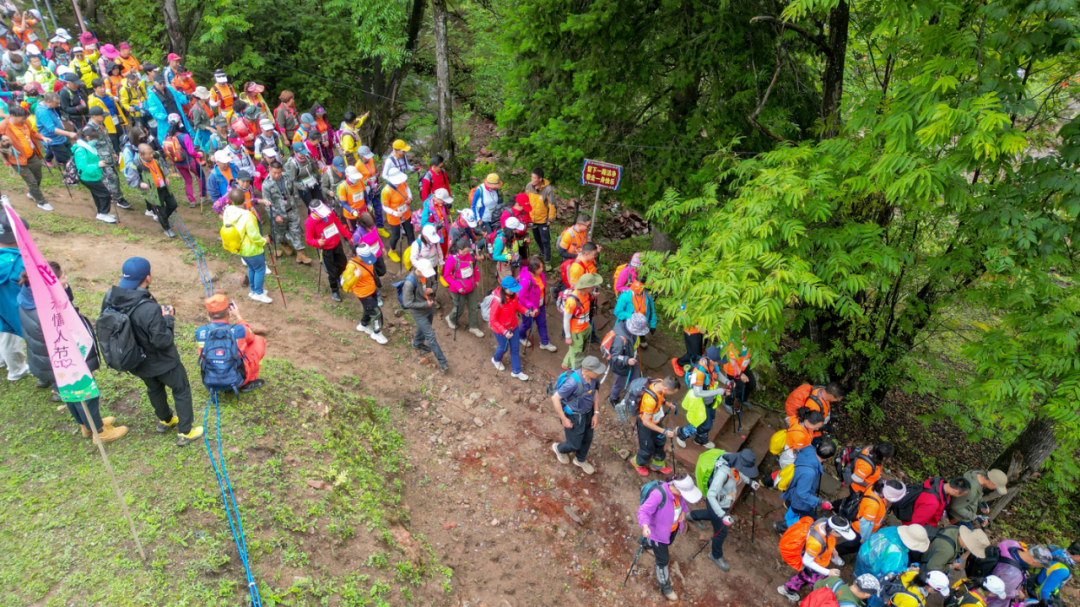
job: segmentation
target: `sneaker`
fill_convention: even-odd
[[[174,415],[171,420],[167,422],[159,421],[155,429],[156,432],[161,433],[165,433],[170,429],[178,424],[178,417]]]
[[[470,328],[469,331],[470,333],[479,338],[483,338],[485,336],[484,332],[477,328]]]
[[[678,446],[685,449],[687,446],[686,442],[680,437],[677,434],[675,437],[675,441]]]
[[[241,393],[249,393],[259,389],[265,386],[265,380],[261,379],[255,379],[241,386],[238,391]]]
[[[105,421],[105,419],[112,419],[110,418],[103,419],[104,425],[102,431],[98,433],[99,440],[103,443],[112,442],[124,436],[128,433],[128,428],[125,426],[121,426],[115,427]]]
[[[331,295],[332,300],[336,302],[340,302],[342,301],[341,296],[338,292],[332,292]]]
[[[497,370],[501,372],[505,370],[505,368],[504,364],[499,361],[492,359],[491,361]]]
[[[546,344],[541,344],[539,347],[543,350],[545,350],[551,352],[555,352],[557,351],[557,347],[550,343]]]
[[[381,296],[381,294],[377,294],[377,307],[383,307],[383,300]]]
[[[455,323],[453,318],[449,315],[448,314],[445,318],[445,319],[450,329],[455,330],[453,329],[457,329],[457,324]]]
[[[151,210],[147,209],[144,214],[146,217],[150,217],[154,219],[154,221],[158,221],[158,218],[156,214]]]
[[[371,328],[363,325],[364,324],[358,324],[356,327],[356,331],[370,335],[372,332]]]
[[[46,380],[37,379],[35,387],[41,389],[48,388],[51,386],[51,382]]]
[[[27,192],[26,196],[30,199],[36,201],[36,198],[29,192]]]
[[[425,344],[419,346],[411,345],[412,349],[422,352],[427,353],[431,353],[432,351],[430,347]]]
[[[21,373],[15,376],[8,375],[8,382],[16,382],[20,380],[29,375],[29,368]]]
[[[700,531],[707,531],[707,526],[704,521],[687,517],[687,519],[694,527]]]
[[[192,428],[187,434],[178,433],[178,436],[176,444],[178,446],[185,446],[195,441],[203,436],[205,430],[200,426]]]
[[[381,345],[385,345],[388,341],[380,332],[377,333],[373,332],[369,334],[372,338],[372,339]]]
[[[128,210],[132,208],[132,205],[126,201],[122,200],[116,202],[116,206],[121,209]]]
[[[705,449],[709,450],[710,449],[715,449],[715,445],[712,441],[708,441],[704,443],[697,443]]]
[[[82,437],[87,438],[92,438],[92,432],[87,426],[80,424],[80,430]],[[114,424],[116,420],[115,417],[110,416],[108,417],[102,418],[102,422],[103,426],[110,426]]]
[[[444,373],[444,374],[449,372],[449,365],[444,363],[440,363],[440,371]]]
[[[57,391],[53,391],[51,397],[52,402],[62,402],[62,399],[60,395]]]
[[[584,472],[588,475],[592,475],[595,471],[595,468],[591,464],[586,461],[579,461],[575,458],[572,462],[575,466],[579,467]]]
[[[630,462],[632,466],[639,475],[647,477],[649,474],[649,470],[642,466],[638,466],[631,458]]]
[[[681,377],[684,375],[685,371],[682,366],[678,365],[677,358],[672,358],[670,362],[673,368],[674,372],[677,377]]]
[[[530,340],[521,340],[520,342],[520,346],[523,347],[528,347],[532,345]]]
[[[522,372],[518,372],[520,373],[511,373],[511,377],[518,379],[522,381],[528,381],[530,377]]]
[[[257,294],[253,292],[249,292],[248,297],[253,300],[261,303],[268,304],[272,303],[272,299],[264,293],[260,294]]]
[[[116,219],[113,216],[101,213],[99,213],[95,215],[97,220],[106,223],[116,223]]]
[[[567,454],[561,453],[558,449],[558,443],[552,443],[552,450],[556,454],[557,460],[562,464],[567,465],[571,462]]]
[[[163,230],[165,235],[170,238],[175,238],[176,234],[170,229]]]
[[[656,461],[652,461],[649,467],[653,471],[659,473],[663,475],[668,475],[672,474],[673,470],[672,468],[667,466],[663,461],[658,462]]]
[[[47,203],[41,203],[37,204],[37,206],[40,210],[48,212],[54,210],[54,208],[50,204],[46,202]]]
[[[800,598],[799,594],[787,590],[785,586],[781,586],[777,588],[777,592],[782,596],[787,598],[793,602],[799,602]]]
[[[832,555],[831,562],[839,567],[843,567],[845,563],[843,559],[834,551]]]
[[[730,570],[730,564],[722,557],[718,558],[714,558],[710,553],[708,556],[709,560],[713,562],[720,570],[725,572]]]

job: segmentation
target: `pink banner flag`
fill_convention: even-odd
[[[83,323],[61,284],[5,195],[2,201],[24,262],[59,394],[64,402],[79,402],[99,396],[99,391],[85,361],[86,356],[93,344],[93,339]]]

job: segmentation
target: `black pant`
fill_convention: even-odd
[[[148,397],[158,419],[166,423],[172,420],[173,413],[169,406],[165,387],[171,389],[176,407],[176,411],[179,421],[177,428],[179,433],[184,434],[190,433],[194,418],[192,406],[192,392],[184,365],[180,364],[167,372],[158,376],[142,378],[147,387]]]
[[[91,194],[96,207],[98,214],[108,214],[111,207],[111,195],[103,180],[93,181],[85,181],[80,179],[80,182],[88,189]]]
[[[729,405],[731,397],[737,397],[742,402],[746,402],[756,389],[756,377],[751,369],[748,369],[743,372],[747,377],[746,383],[737,377],[729,378],[734,381],[734,388],[732,392],[728,397]]]
[[[390,225],[390,232],[391,234],[389,242],[389,250],[396,250],[396,246],[401,236],[402,229],[404,229],[407,243],[406,247],[411,245],[415,239],[415,232],[411,220],[403,220],[401,224],[397,225]]]
[[[166,187],[159,187],[157,190],[159,202],[157,210],[158,219],[160,224],[164,230],[170,230],[170,225],[169,218],[176,210],[178,205],[171,191]]]
[[[58,164],[62,166],[68,162],[73,156],[70,146],[66,143],[55,145],[49,145],[48,148],[52,153]]]
[[[537,244],[539,254],[545,262],[550,263],[551,259],[551,249],[550,226],[547,224],[535,225],[532,230],[534,239]]]
[[[666,544],[651,540],[647,540],[646,547],[652,550],[655,560],[656,567],[663,568],[667,567],[670,561],[669,551],[670,543]],[[672,534],[670,539],[674,540],[676,534]]]
[[[711,506],[706,503],[706,509],[694,510],[690,512],[690,518],[694,520],[707,520],[711,522],[714,535],[712,539],[711,552],[712,557],[718,559],[723,557],[723,544],[728,534],[728,527],[723,524],[721,517],[714,513]]]
[[[298,188],[299,193],[302,200],[309,209],[313,206],[312,202],[315,200],[324,201],[324,196],[320,185],[317,185],[310,189]]]
[[[592,425],[593,413],[591,409],[587,412],[579,414],[567,414],[572,423],[572,427],[568,429],[564,427],[566,441],[558,445],[557,449],[560,453],[567,454],[575,451],[577,461],[581,462],[585,461],[593,439],[594,431]]]
[[[331,248],[322,250],[322,261],[327,274],[332,293],[340,293],[340,277],[347,263],[347,259],[344,252],[340,246],[336,246]]]
[[[700,333],[690,334],[684,333],[684,341],[686,349],[686,353],[676,361],[678,365],[685,367],[694,363],[700,356],[704,354],[704,334]]]
[[[385,256],[380,255],[373,266],[374,270],[374,278],[377,289],[381,289],[382,287],[381,277],[385,275],[387,270],[386,269]]]
[[[652,430],[644,425],[640,417],[636,418],[636,426],[639,445],[638,451],[635,457],[635,464],[641,467],[647,466],[652,462],[654,458],[659,459],[663,458],[666,439],[665,435]]]
[[[119,154],[121,150],[120,141],[120,133],[118,130],[116,133],[110,134],[108,136],[112,147],[115,153]]]
[[[363,314],[359,323],[366,327],[371,327],[375,333],[381,333],[383,319],[381,311],[377,304],[377,297],[375,293],[367,297],[360,298],[360,302],[363,308]]]

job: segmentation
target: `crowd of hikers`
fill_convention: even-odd
[[[607,401],[617,419],[636,432],[637,447],[629,461],[639,476],[661,475],[642,486],[637,518],[642,531],[632,570],[643,549],[653,553],[657,584],[667,600],[677,600],[669,570],[671,543],[691,525],[710,532],[708,559],[723,573],[731,569],[723,550],[741,488],[779,490],[787,510],[775,525],[781,558],[796,571],[777,593],[806,607],[923,606],[932,592],[945,596],[945,606],[1061,605],[1061,588],[1080,559],[1080,542],[1065,548],[989,538],[989,500],[1006,493],[1007,475],[999,470],[974,470],[955,478],[934,477],[913,485],[884,477],[886,464],[896,453],[892,443],[840,448],[832,438],[832,408],[845,396],[839,385],[802,385],[789,395],[784,410],[787,425],[769,441],[776,472],[761,475],[762,452],[723,452],[709,439],[720,405],[731,416],[750,406],[757,384],[744,334],[718,341],[696,326],[682,331],[686,353],[670,360],[672,376],[645,378],[640,358],[659,322],[640,253],[612,274],[614,326],[601,337],[596,331],[600,302],[599,245],[590,239],[593,217],[582,213],[552,239],[557,209],[554,191],[542,168],[533,169],[522,192],[509,196],[499,175],[491,172],[455,206],[443,157],[434,154],[423,169],[412,164],[408,142],[396,139],[379,164],[359,133],[368,115],[346,112],[336,129],[320,104],[301,112],[291,91],[281,91],[272,111],[256,81],[237,88],[220,69],[209,87],[198,85],[174,53],[159,64],[135,59],[127,43],[101,45],[90,31],[74,39],[60,27],[45,45],[33,32],[40,14],[13,12],[2,61],[0,152],[28,186],[28,196],[43,211],[53,210],[40,187],[43,167],[56,167],[70,186],[80,182],[92,196],[98,221],[116,223],[118,209],[131,209],[121,183],[140,193],[147,213],[171,239],[177,203],[169,187],[172,174],[181,177],[189,208],[206,204],[221,217],[220,244],[246,268],[249,299],[267,305],[267,254],[309,265],[318,260],[334,303],[351,292],[363,312],[356,330],[383,346],[383,280],[397,263],[396,300],[416,325],[411,348],[432,356],[445,373],[450,365],[434,333],[436,309],[454,333],[462,323],[475,338],[485,338],[482,320],[494,335],[492,366],[523,382],[522,348],[558,351],[548,330],[548,305],[553,305],[566,349],[559,377],[546,388],[566,439],[551,446],[557,462],[594,474],[588,455],[601,414],[600,385],[612,375]],[[175,431],[180,447],[199,438],[188,375],[177,350],[173,309],[153,299],[150,261],[134,256],[122,265],[122,279],[105,294],[97,324],[83,320],[100,345],[85,356],[91,372],[104,365],[142,378],[161,433]],[[0,358],[11,382],[32,374],[59,401],[38,314],[7,216],[0,218]],[[250,392],[264,385],[258,370],[267,345],[225,294],[205,299],[207,322],[195,331],[202,381],[212,391]],[[129,431],[112,417],[100,417],[96,398],[86,408],[65,405],[87,438],[93,423],[102,441],[117,440]],[[675,474],[667,454],[692,443],[702,450],[691,474]],[[820,497],[818,486],[828,464],[849,493],[835,504]],[[52,261],[52,271],[71,293],[63,267]],[[841,570],[847,560],[855,567],[847,581]],[[415,172],[419,193],[408,184]],[[594,343],[600,356],[585,355]]]

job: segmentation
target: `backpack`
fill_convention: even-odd
[[[716,467],[716,462],[726,452],[721,449],[708,449],[699,456],[695,468],[695,480],[698,488],[705,495],[708,491],[709,485]]]
[[[858,519],[858,513],[863,499],[866,499],[866,493],[852,492],[842,500],[836,510],[838,514],[854,524]]]
[[[493,292],[488,294],[481,302],[480,307],[481,315],[484,321],[490,322],[490,312],[493,300],[495,299],[495,292]]]
[[[769,442],[769,452],[775,455],[780,455],[786,445],[787,429],[781,428],[772,435]]]
[[[703,372],[705,379],[703,383],[702,389],[710,389],[711,387],[712,377],[706,368],[697,363],[696,363],[688,367],[684,368],[683,379],[688,390],[693,390],[692,377],[692,371],[699,370]]]
[[[658,511],[663,508],[666,502],[666,493],[661,486],[661,481],[657,480],[653,480],[641,487],[640,494],[640,500],[639,505],[644,503],[648,497],[649,494],[654,490],[660,491],[661,495],[661,500],[659,505],[657,508]]]
[[[147,300],[143,300],[136,304],[130,311],[126,313],[111,307],[104,309],[98,319],[97,324],[98,340],[100,344],[101,356],[107,366],[119,372],[134,370],[146,357],[144,350],[136,342],[130,315],[141,304],[154,302]]]
[[[970,553],[965,563],[965,576],[971,580],[972,584],[977,586],[981,584],[984,578],[992,574],[994,569],[1002,557],[999,546],[990,546],[985,549],[985,556],[981,560]]]
[[[235,223],[226,223],[219,229],[219,234],[221,238],[224,250],[230,253],[239,254],[246,236],[238,230]]]
[[[62,182],[66,185],[76,185],[80,184],[78,170],[73,158],[71,158],[64,165],[62,173]]]
[[[602,354],[605,359],[610,360],[611,356],[611,348],[614,342],[616,335],[614,330],[610,330],[603,338],[600,345],[600,349]]]
[[[886,605],[893,605],[893,598],[900,595],[909,596],[917,605],[921,607],[926,604],[924,598],[919,594],[915,593],[908,589],[899,578],[882,582],[878,596],[884,601]]]
[[[804,598],[799,604],[800,607],[839,607],[839,603],[833,590],[826,585],[813,591]]]
[[[845,447],[838,452],[834,459],[834,462],[837,474],[837,478],[841,480],[841,485],[850,485],[856,461],[861,460],[871,465],[872,470],[878,467],[870,457],[862,452],[865,447]]]
[[[928,489],[921,484],[908,484],[906,487],[906,494],[904,498],[893,505],[894,512],[899,520],[906,524],[911,520],[917,498],[924,493],[936,494],[939,501],[945,501],[946,497],[943,491],[943,487],[945,480],[939,477],[931,478],[931,485]]]
[[[404,308],[403,297],[403,289],[406,281],[412,281],[414,288],[419,287],[419,284],[413,274],[410,274],[403,280],[392,284],[395,289],[398,302]]]
[[[207,335],[202,352],[199,358],[199,365],[204,386],[210,391],[236,391],[246,380],[246,371],[244,365],[244,358],[240,351],[231,326],[212,328]]]
[[[564,385],[566,381],[576,370],[572,369],[562,372],[558,377],[554,383],[548,383],[546,390],[546,394],[550,397]]]
[[[582,308],[581,301],[574,293],[573,289],[568,288],[560,291],[556,299],[556,308],[560,314],[565,313],[566,302],[570,299],[574,299],[577,303],[576,309],[574,314],[574,318],[579,318],[582,314]]]
[[[347,265],[345,270],[340,277],[340,283],[342,290],[350,293],[359,280],[359,276],[357,276],[356,271],[366,271],[364,267],[357,263],[350,261]]]
[[[187,154],[176,135],[165,139],[162,143],[164,153],[167,159],[179,164],[185,164]]]
[[[569,280],[569,271],[571,267],[577,260],[576,258],[563,261],[560,266],[560,274],[562,283],[567,289],[572,287]]]
[[[640,413],[640,406],[643,395],[647,393],[655,399],[659,397],[648,387],[654,380],[648,377],[639,377],[630,382],[625,395],[621,401],[614,407],[616,412],[617,418],[621,423],[630,423],[632,410],[635,417]]]
[[[815,521],[813,517],[807,516],[801,518],[787,529],[781,537],[779,543],[779,549],[783,560],[790,566],[798,571],[803,569],[802,557],[807,538]]]
[[[818,388],[822,388],[825,386],[817,386],[809,384],[802,384],[790,393],[785,402],[785,412],[788,417],[796,415],[798,409],[805,406],[806,401],[811,400],[818,404],[820,410],[824,412],[825,408],[824,404],[819,397],[813,395],[813,391]]]
[[[613,275],[613,279],[612,286],[617,285],[619,276],[628,265],[624,263],[618,266],[615,270]]]

